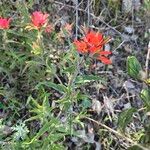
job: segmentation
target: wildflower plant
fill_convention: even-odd
[[[49,18],[48,20],[49,15],[47,13],[43,13],[40,11],[35,11],[31,14],[30,19],[31,23],[27,23],[29,24],[25,27],[26,30],[34,32],[31,30],[35,30],[36,34],[37,32],[36,40],[29,44],[30,45],[32,49],[31,52],[36,55],[39,55],[43,53],[43,41],[42,43],[43,34],[42,36],[43,32],[44,31],[48,33],[50,33],[52,29],[51,25],[49,23],[48,25]]]
[[[103,34],[97,32],[91,31],[89,31],[86,35],[79,40],[75,40],[74,43],[79,53],[84,54],[88,54],[92,57],[97,58],[95,59],[99,60],[105,64],[110,64],[112,63],[110,59],[106,57],[111,54],[111,52],[107,50],[105,52],[104,47],[104,45],[109,42],[110,38],[106,38],[106,40],[103,36]]]
[[[92,141],[94,124],[100,125],[106,129],[100,130],[106,134],[105,130],[108,130],[117,135],[118,132],[102,124],[103,121],[111,124],[112,126],[117,124],[117,120],[121,121],[118,124],[120,131],[125,133],[127,125],[132,121],[133,115],[138,110],[133,108],[123,112],[120,116],[120,118],[110,119],[112,114],[108,117],[105,110],[101,114],[101,109],[105,107],[100,105],[104,102],[105,95],[108,87],[103,85],[107,85],[107,76],[98,74],[93,66],[97,63],[108,69],[108,65],[113,65],[113,61],[111,60],[112,50],[105,49],[105,45],[112,39],[109,37],[104,37],[105,34],[89,28],[79,39],[74,39],[73,30],[75,23],[66,23],[61,27],[60,32],[57,33],[54,28],[56,25],[50,22],[51,16],[46,10],[32,9],[33,1],[27,2],[20,2],[16,2],[16,7],[17,14],[10,13],[13,17],[0,17],[0,36],[2,39],[0,51],[0,117],[3,119],[0,119],[0,144],[1,142],[0,149],[23,149],[27,150],[34,149],[49,150],[66,149],[66,144],[68,139],[72,142],[81,141],[88,142],[88,136],[82,136],[78,131],[84,130],[88,127],[88,134],[92,135],[89,143],[97,145],[99,142]],[[145,79],[141,77],[142,68],[139,62],[133,57],[129,57],[127,64],[127,68],[128,74],[136,80],[140,80],[147,84],[149,78]],[[147,113],[150,109],[149,100],[149,89],[143,89],[140,95],[144,103],[144,109]],[[88,116],[97,117],[102,116],[100,123],[88,118]],[[94,100],[96,104],[100,104],[93,109],[93,98],[97,93],[99,100]],[[114,143],[109,136],[108,141]],[[149,137],[148,132],[147,132],[145,137]],[[90,89],[96,84],[97,87]],[[3,135],[3,130],[7,131]],[[124,137],[119,133],[119,137]],[[128,143],[133,143],[130,139]],[[11,129],[9,132],[6,130]]]
[[[41,30],[44,26],[45,28],[48,23],[48,19],[49,15],[45,13],[45,14],[40,11],[36,11],[32,13],[30,17],[31,19],[31,24],[30,22],[28,26],[26,26],[26,29],[30,30],[34,29],[39,30]]]

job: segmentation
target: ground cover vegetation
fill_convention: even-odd
[[[150,65],[149,61],[150,57],[150,0],[44,0],[1,0],[0,3],[0,149],[7,150],[78,150],[150,150]]]

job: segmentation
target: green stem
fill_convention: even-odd
[[[80,63],[81,63],[83,58],[79,59],[81,58],[77,57],[79,58],[76,63],[76,68],[74,72],[70,78],[68,84],[68,86],[70,91],[69,92],[69,98],[72,102],[72,97],[73,99],[72,94],[73,93],[72,90],[70,90],[71,89],[74,89],[74,83],[78,74],[80,70]],[[69,118],[70,116],[70,122],[69,120],[70,124],[70,134],[72,137],[72,123],[73,119],[72,121],[73,118],[72,111],[69,111],[70,115]],[[72,103],[71,104],[72,106]]]
[[[74,73],[74,75],[73,73],[69,80],[68,85],[70,87],[72,87],[77,76],[79,72],[80,68],[80,63],[82,62],[83,58],[80,59],[80,57],[77,61],[76,65],[76,69]]]
[[[3,35],[3,40],[2,38],[3,42],[3,48],[6,49],[7,37],[7,32],[8,31],[4,30]]]

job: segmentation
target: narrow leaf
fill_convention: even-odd
[[[61,93],[66,93],[67,91],[67,90],[66,86],[65,86],[61,84],[56,84],[52,82],[40,82],[40,83],[36,85],[35,89],[38,89],[39,87],[44,85],[45,86],[52,88]]]
[[[141,98],[143,101],[149,112],[150,110],[150,90],[146,89],[143,89],[141,92],[140,97],[141,95]]]
[[[131,109],[126,110],[122,112],[119,116],[118,121],[118,125],[121,131],[124,132],[126,127],[132,120],[133,113],[137,112],[136,111],[136,109],[135,108],[131,108]]]
[[[93,81],[103,81],[104,83],[104,78],[98,76],[92,75],[85,75],[81,76],[78,76],[75,81],[75,83],[79,84],[86,83]]]

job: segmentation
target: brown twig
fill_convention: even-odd
[[[135,142],[131,139],[125,136],[111,128],[107,126],[106,125],[99,122],[91,118],[87,117],[84,117],[87,119],[93,122],[102,127],[106,129],[112,133],[123,139],[127,141],[133,145],[135,145],[142,149],[143,150],[150,150],[148,148],[144,147],[141,145]]]
[[[149,72],[149,66],[150,52],[150,42],[149,40],[148,49],[145,65],[146,77],[147,78],[148,78]]]
[[[116,29],[107,23],[100,17],[95,16],[93,13],[89,13],[90,16],[91,14],[91,18],[92,17],[98,21],[99,21],[104,24],[109,28],[113,30],[119,35],[122,37],[122,34]],[[66,4],[65,4],[61,2],[55,1],[53,3],[60,5],[65,5],[67,7],[74,8],[74,9],[78,9],[78,11],[81,11],[85,13],[86,15],[87,13],[87,11],[78,7],[79,8],[77,8],[74,6],[73,6]],[[79,5],[78,4],[78,6],[79,6]]]

